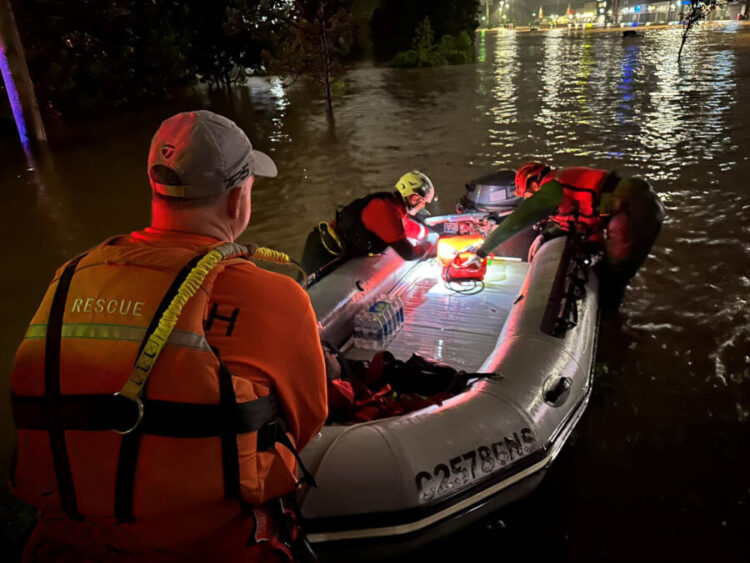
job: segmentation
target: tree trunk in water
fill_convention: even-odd
[[[326,102],[326,114],[331,122],[334,118],[331,86],[330,63],[331,65],[325,14],[324,10],[325,2],[321,2],[319,9],[318,16],[319,23],[321,27],[321,46],[323,54],[323,82],[325,90]]]
[[[47,137],[39,110],[32,82],[28,70],[23,48],[9,0],[0,0],[0,66],[13,113],[24,148],[29,149],[29,140],[47,142]]]
[[[678,63],[681,59],[681,54],[688,34],[690,29],[692,26],[693,22],[689,21],[684,31],[680,47],[678,54]]]

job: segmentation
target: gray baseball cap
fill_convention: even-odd
[[[163,122],[152,138],[148,161],[148,173],[152,189],[159,194],[172,197],[195,198],[220,193],[238,185],[249,175],[272,177],[277,175],[277,167],[268,155],[253,148],[246,134],[233,121],[210,111],[201,110],[176,114]],[[166,166],[176,175],[177,185],[161,184],[151,173],[154,166]]]

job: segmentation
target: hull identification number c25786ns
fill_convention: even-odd
[[[513,461],[521,458],[537,449],[536,441],[533,432],[530,428],[523,428],[518,432],[513,432],[512,436],[506,436],[501,440],[488,445],[481,445],[475,449],[454,457],[445,463],[438,463],[432,471],[419,471],[415,477],[415,482],[420,502],[427,502],[468,484],[507,465]]]

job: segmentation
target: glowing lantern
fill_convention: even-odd
[[[472,246],[478,248],[485,240],[479,235],[471,234],[473,235],[459,235],[439,238],[437,252],[437,257],[441,264],[445,266],[452,262],[456,255]]]

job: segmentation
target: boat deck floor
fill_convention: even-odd
[[[434,260],[418,264],[389,292],[389,296],[397,295],[404,301],[404,323],[401,329],[386,347],[398,359],[405,361],[414,353],[447,363],[457,369],[475,373],[493,350],[525,278],[529,264],[524,262],[503,262],[496,259],[488,268],[483,289],[477,287],[472,291],[471,284],[462,285],[450,284],[454,288],[467,291],[462,293],[451,290],[441,278],[442,267]],[[344,350],[345,356],[352,359],[370,359],[375,351],[357,349],[350,340],[350,347]]]

